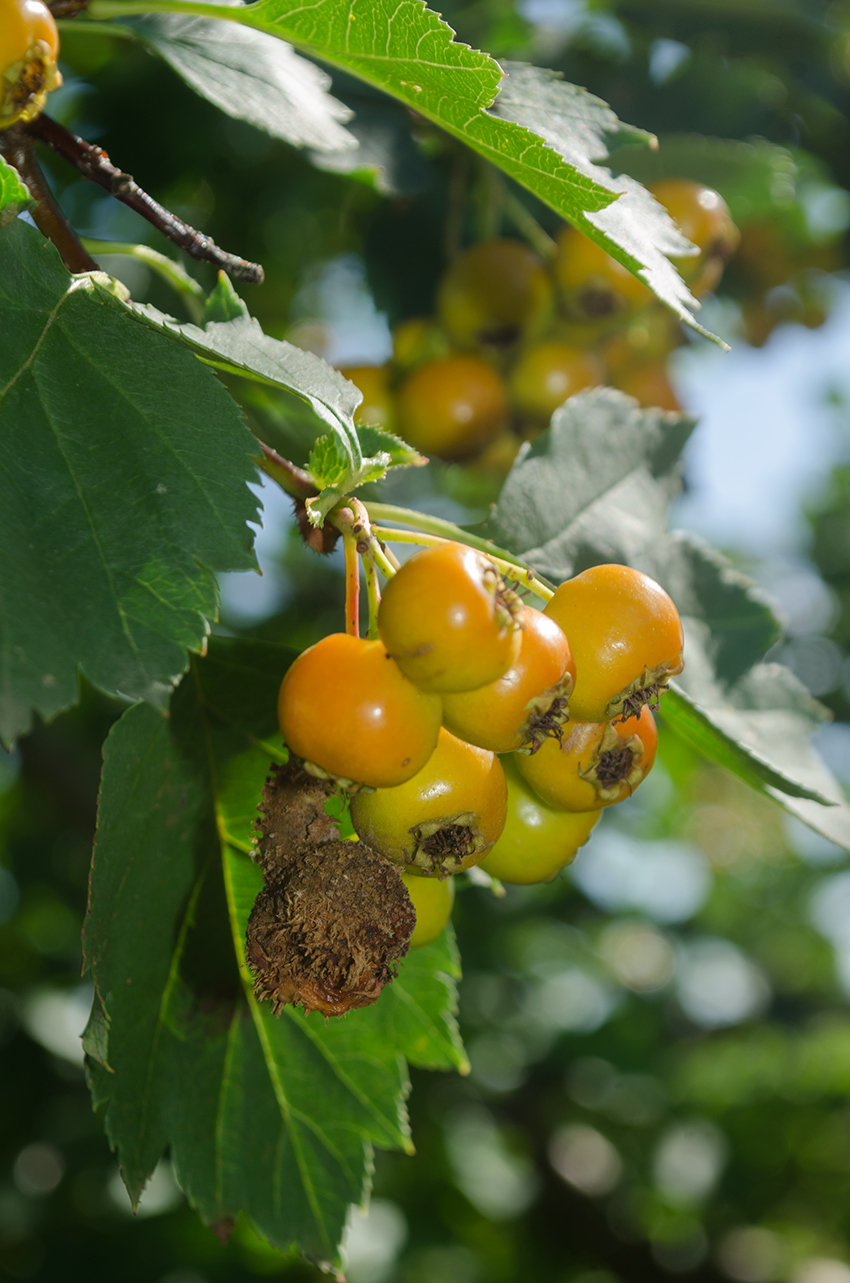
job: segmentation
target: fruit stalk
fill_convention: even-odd
[[[356,536],[348,528],[343,534],[343,540],[345,560],[345,578],[346,582],[345,605],[345,631],[350,636],[359,638],[359,572],[360,566]]]
[[[535,576],[532,571],[496,555],[486,548],[486,554],[508,580],[531,589],[542,600],[549,601],[553,595],[553,590]],[[391,542],[412,543],[419,546],[434,546],[456,542],[477,548],[484,541],[471,541],[462,537],[456,540],[420,531],[408,531],[377,526],[372,529],[379,538]]]
[[[377,619],[381,598],[377,569],[374,558],[370,553],[363,557],[364,572],[366,584],[369,615],[368,634],[368,640],[377,640],[379,636],[378,630]]]
[[[328,520],[344,537],[348,534],[355,538],[357,553],[363,558],[371,557],[386,579],[392,578],[398,568],[398,562],[374,534],[366,507],[360,500],[348,496],[344,503],[329,514]]]

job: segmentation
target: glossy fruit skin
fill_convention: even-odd
[[[438,315],[449,337],[459,346],[503,350],[525,337],[532,337],[545,329],[553,311],[552,286],[549,277],[536,255],[520,241],[494,237],[471,246],[456,257],[443,276],[438,291]]]
[[[661,362],[635,366],[618,374],[612,381],[617,388],[633,397],[644,407],[649,408],[653,407],[677,413],[684,413],[683,408],[668,377],[665,365]]]
[[[694,257],[676,257],[672,259],[683,278],[697,295],[707,293],[718,284],[724,265],[738,246],[740,234],[722,197],[713,189],[692,180],[674,178],[661,180],[651,185],[650,189],[658,201],[663,205],[685,235],[701,252]]]
[[[582,389],[604,383],[604,367],[599,359],[592,353],[557,340],[548,340],[530,346],[521,354],[512,370],[509,380],[514,403],[520,415],[534,422],[548,424],[552,414],[566,399]]]
[[[581,846],[586,842],[601,816],[601,809],[577,813],[551,809],[544,804],[519,772],[513,758],[508,756],[502,759],[508,787],[507,815],[503,833],[479,867],[504,883],[526,885],[551,880],[562,869],[572,862]]]
[[[443,880],[402,872],[402,877],[416,913],[416,925],[412,934],[409,947],[413,949],[430,944],[441,935],[451,915],[455,897],[454,879],[450,877]]]
[[[54,18],[42,0],[3,0],[3,11],[0,20],[0,64],[0,130],[18,121],[28,121],[35,118],[43,108],[48,93],[63,83],[56,65],[59,52],[59,36]]]
[[[630,796],[650,771],[654,763],[657,747],[657,729],[650,709],[644,705],[639,716],[615,723],[571,722],[561,744],[549,739],[535,756],[516,755],[516,768],[545,805],[553,809],[577,812],[595,811],[622,801]],[[609,775],[613,769],[617,780],[613,783]]]
[[[449,541],[422,549],[407,560],[386,586],[378,614],[378,628],[381,639],[403,673],[422,690],[441,693],[476,689],[501,677],[515,661],[520,651],[519,603],[510,593],[504,598],[502,580],[492,562],[480,552]]]
[[[642,281],[603,250],[599,245],[570,226],[564,226],[558,234],[554,273],[564,306],[569,315],[590,321],[610,317],[647,305],[653,298],[652,293]]]
[[[541,743],[546,736],[544,728],[532,714],[546,712],[552,699],[561,699],[563,704],[556,709],[561,721],[566,721],[568,699],[575,681],[576,670],[569,643],[563,631],[555,621],[538,610],[523,605],[521,616],[522,629],[520,652],[514,664],[496,681],[472,691],[443,695],[443,724],[455,735],[467,742],[498,753],[507,753],[530,747],[532,742]]]
[[[340,373],[357,387],[363,395],[363,400],[354,413],[354,422],[359,425],[367,424],[381,427],[391,431],[394,431],[394,399],[389,384],[390,366],[352,366],[340,367]]]
[[[387,654],[382,644],[337,633],[330,635],[303,652],[290,667],[282,681],[278,701],[278,713],[283,738],[291,752],[333,777],[376,788],[392,787],[412,778],[427,763],[436,745],[440,726],[441,702],[438,697],[424,693],[407,680]]]
[[[398,420],[401,434],[414,448],[428,455],[434,454],[448,461],[462,461],[476,455],[498,436],[508,422],[508,395],[504,381],[496,370],[479,356],[456,353],[420,364],[405,380],[399,388],[397,400]]]
[[[684,638],[680,616],[668,595],[653,579],[632,568],[618,565],[594,566],[559,586],[544,612],[558,622],[569,638],[578,673],[570,703],[571,717],[581,722],[602,722],[637,710],[641,703],[655,699],[657,684],[682,671]]]
[[[447,876],[477,864],[496,842],[504,826],[507,802],[507,789],[504,771],[497,755],[461,742],[443,728],[435,750],[425,767],[414,777],[396,788],[358,793],[351,801],[351,819],[358,834],[370,847],[396,863],[427,875]],[[425,847],[435,830],[451,826],[471,830],[472,840],[456,853],[441,855]]]

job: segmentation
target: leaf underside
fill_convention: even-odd
[[[235,27],[210,18],[173,14],[161,14],[125,19],[126,26],[161,57],[195,90],[229,115],[242,119],[289,144],[337,154],[357,149],[357,138],[343,126],[353,113],[329,93],[330,79],[327,74],[295,53],[287,44],[247,27]]]
[[[659,581],[677,604],[685,629],[686,670],[661,702],[661,716],[672,729],[708,757],[724,765],[836,843],[850,850],[850,809],[839,786],[810,744],[811,735],[827,714],[786,667],[761,662],[780,632],[765,595],[720,555],[695,536],[666,530],[669,505],[679,490],[679,457],[694,425],[684,416],[639,407],[633,399],[611,389],[595,389],[572,396],[554,415],[550,427],[513,466],[485,533],[498,544],[512,550],[556,583],[593,565],[612,561],[632,565]]]

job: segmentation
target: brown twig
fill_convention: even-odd
[[[32,140],[18,126],[0,132],[0,151],[18,172],[36,203],[31,212],[33,220],[40,231],[51,240],[58,250],[67,268],[74,273],[96,270],[97,265],[84,248],[55,198],[35,157]]]
[[[247,283],[260,283],[265,279],[262,267],[222,250],[207,236],[191,227],[158,203],[136,184],[132,176],[115,167],[103,149],[82,139],[43,113],[25,126],[27,133],[45,143],[77,169],[84,177],[100,186],[117,199],[143,216],[164,235],[193,258],[211,263],[227,272],[234,280]]]
[[[292,497],[299,500],[315,497],[318,493],[318,489],[308,474],[262,441],[258,441],[264,458],[257,461],[262,469],[277,482]]]

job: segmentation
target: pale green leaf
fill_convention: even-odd
[[[160,14],[128,19],[127,24],[142,41],[164,59],[195,90],[229,115],[243,120],[295,146],[306,146],[322,152],[342,153],[357,149],[357,140],[344,126],[352,112],[329,93],[330,79],[326,73],[296,54],[287,44],[248,27],[230,26],[209,18],[169,14]]]

